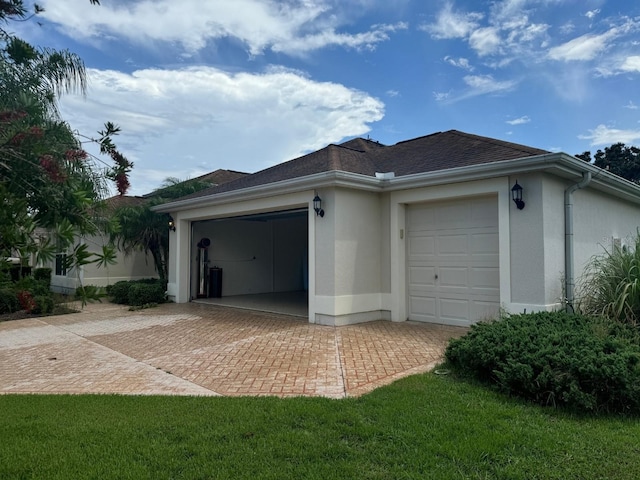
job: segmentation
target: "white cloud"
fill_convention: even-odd
[[[528,123],[531,121],[529,117],[525,115],[519,118],[511,120],[507,120],[509,121],[505,122],[511,125],[520,125]]]
[[[623,107],[632,110],[637,110],[638,108],[638,106],[632,101],[628,101],[630,102]]]
[[[639,29],[637,22],[628,18],[623,18],[621,23],[600,34],[586,34],[575,38],[561,45],[551,48],[548,53],[550,59],[562,61],[588,61],[594,59],[613,45],[615,40],[624,35]]]
[[[451,91],[447,92],[433,92],[434,99],[438,102],[442,102],[446,101],[450,98],[451,94]]]
[[[474,70],[473,66],[472,66],[467,58],[454,58],[450,56],[447,56],[443,58],[446,62],[453,66],[467,70],[472,71]]]
[[[554,60],[565,61],[581,61],[592,60],[608,47],[608,42],[616,36],[615,31],[611,30],[603,34],[598,35],[588,34],[583,35],[561,45],[554,47],[549,50],[549,57]]]
[[[181,70],[146,69],[127,74],[114,71],[89,70],[90,89],[87,99],[75,96],[62,97],[62,114],[69,123],[84,134],[95,134],[107,119],[122,127],[122,134],[115,139],[119,147],[135,164],[132,176],[133,194],[147,193],[167,176],[193,176],[220,168],[253,172],[295,157],[350,136],[362,135],[370,130],[369,124],[383,118],[384,104],[365,93],[334,83],[314,81],[294,71],[274,68],[262,74],[232,73],[209,67],[194,67]]]
[[[469,13],[457,12],[453,10],[453,5],[448,2],[438,14],[435,23],[421,26],[421,29],[431,34],[432,38],[441,39],[462,38],[466,37],[478,26],[478,22],[482,19],[483,15],[479,13],[471,12]]]
[[[96,41],[107,41],[112,36],[124,37],[140,44],[158,47],[158,41],[172,46],[180,45],[187,55],[195,53],[207,46],[209,42],[231,37],[244,44],[251,55],[259,55],[268,49],[289,54],[299,55],[311,50],[333,45],[364,49],[373,49],[377,43],[387,40],[391,32],[406,28],[406,24],[384,25],[374,25],[367,31],[356,33],[339,32],[339,28],[347,24],[347,17],[340,14],[340,5],[327,0],[293,0],[285,2],[277,0],[193,0],[167,0],[115,2],[103,2],[98,9],[85,0],[70,0],[61,3],[54,0],[42,0],[45,9],[44,18],[58,24],[64,33],[78,39],[92,39]]]
[[[471,88],[470,95],[477,95],[511,90],[516,86],[516,81],[497,81],[490,75],[477,75],[475,76],[465,76],[464,79],[465,83]]]
[[[386,91],[387,96],[392,97],[392,98],[400,96],[400,92],[396,90],[391,89]]]
[[[469,40],[470,46],[476,51],[479,56],[483,56],[496,53],[501,43],[501,40],[498,29],[493,27],[484,28],[478,29],[471,33]]]
[[[587,18],[592,19],[596,17],[601,11],[600,9],[595,9],[586,12],[585,15]]]
[[[608,145],[620,142],[627,144],[632,144],[640,140],[640,130],[625,130],[607,127],[607,126],[600,124],[595,129],[589,130],[589,135],[579,135],[578,138],[585,140],[590,140],[591,146]]]
[[[640,56],[628,56],[624,61],[620,69],[625,72],[640,72]]]

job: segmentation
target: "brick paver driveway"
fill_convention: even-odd
[[[193,304],[169,304],[136,312],[111,304],[89,305],[78,314],[0,322],[0,393],[103,393],[181,395],[230,395],[323,396],[335,398],[360,395],[404,376],[429,370],[441,359],[448,339],[463,334],[466,330],[453,327],[382,321],[336,328],[309,324],[305,319],[225,307]]]

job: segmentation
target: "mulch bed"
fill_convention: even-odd
[[[43,317],[44,316],[61,315],[73,313],[77,313],[79,311],[74,309],[60,306],[55,306],[53,313],[44,314],[40,314],[30,313],[25,310],[0,315],[0,322],[7,321],[23,319]]]

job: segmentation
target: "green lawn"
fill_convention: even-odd
[[[322,399],[139,397],[109,396],[0,396],[0,478],[80,479],[85,478],[126,478],[139,479],[190,478],[401,479],[405,478],[570,479],[640,479],[640,420],[617,417],[600,418],[580,417],[507,399],[485,389],[455,380],[451,377],[426,374],[407,378],[358,399],[334,400]]]

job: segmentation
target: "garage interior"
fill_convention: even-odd
[[[308,208],[297,209],[226,218],[199,221],[192,224],[191,298],[193,302],[228,306],[304,317],[308,318]]]

